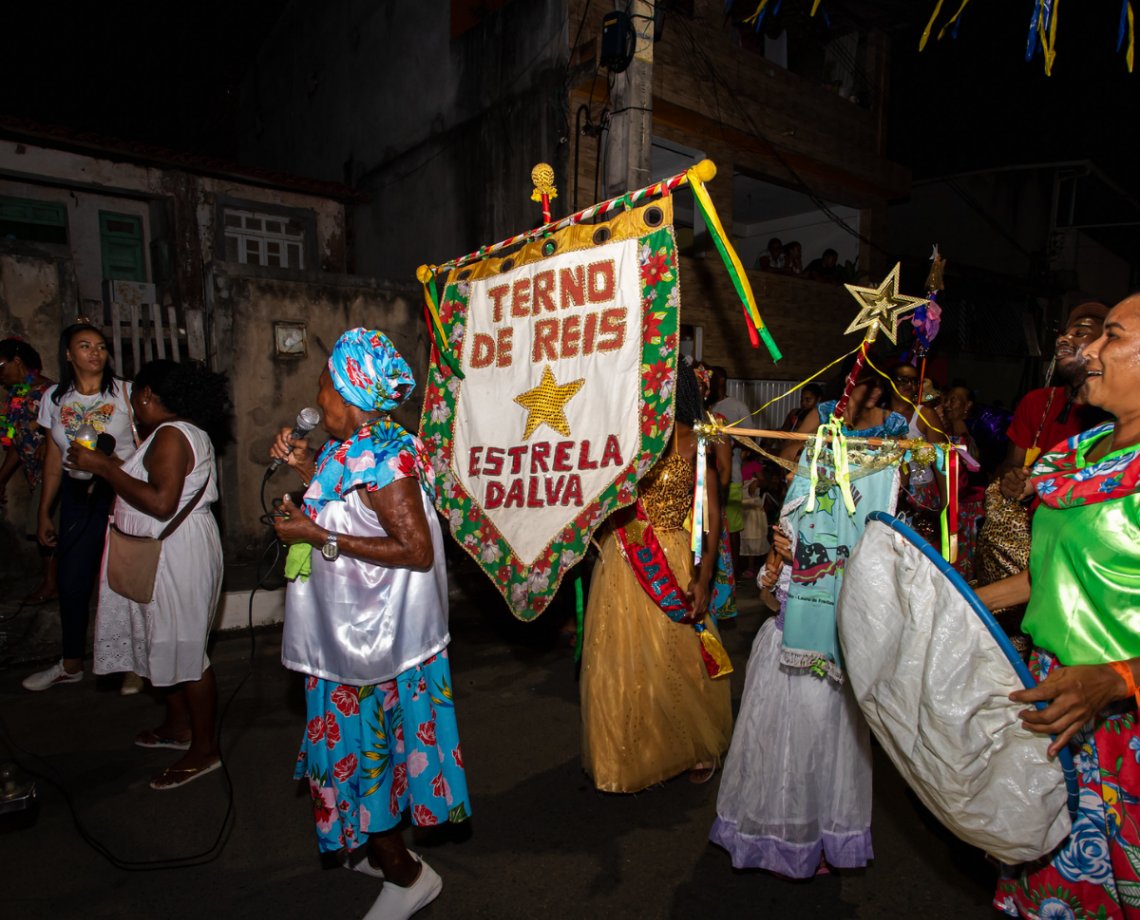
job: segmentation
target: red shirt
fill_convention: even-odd
[[[1037,388],[1026,394],[1018,404],[1007,433],[1011,442],[1026,451],[1035,444],[1043,453],[1071,437],[1094,426],[1104,419],[1104,414],[1100,409],[1083,404],[1072,404],[1064,421],[1059,418],[1064,412],[1069,400],[1068,390],[1064,387]]]

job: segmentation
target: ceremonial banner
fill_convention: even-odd
[[[447,517],[453,536],[497,585],[516,617],[531,620],[546,608],[566,571],[580,560],[596,527],[615,510],[635,501],[637,481],[659,458],[672,427],[679,319],[679,289],[670,197],[594,225],[576,225],[529,243],[505,258],[487,258],[449,273],[439,308],[440,323],[462,379],[449,368],[434,347],[426,389],[420,435],[433,459],[439,511]]]

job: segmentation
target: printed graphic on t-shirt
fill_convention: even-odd
[[[85,407],[80,404],[63,404],[60,409],[60,421],[68,440],[72,440],[80,427],[85,424],[89,424],[100,432],[105,430],[115,411],[115,404],[111,402]]]

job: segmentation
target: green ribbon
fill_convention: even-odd
[[[581,575],[577,575],[574,582],[575,597],[576,631],[574,661],[579,662],[582,656],[584,625],[583,586]]]

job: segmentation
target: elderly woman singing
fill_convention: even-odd
[[[441,531],[431,503],[429,470],[420,442],[387,416],[416,386],[409,367],[382,332],[356,328],[340,336],[319,382],[318,401],[330,439],[314,458],[303,441],[292,441],[283,429],[270,452],[293,467],[307,487],[301,510],[285,495],[275,526],[280,540],[291,545],[285,573],[294,579],[287,590],[282,664],[306,675],[307,726],[295,774],[308,779],[321,851],[345,853],[347,866],[385,880],[364,920],[405,920],[436,897],[443,886],[438,875],[404,844],[399,828],[405,811],[418,826],[466,820],[470,812],[446,649],[449,642],[447,588]]]
[[[1042,711],[1030,706],[1020,713],[1026,729],[1055,736],[1048,750],[1052,755],[1068,744],[1079,772],[1079,810],[1070,835],[1052,856],[1037,864],[1020,867],[999,882],[995,905],[1012,917],[1140,917],[1140,733],[1137,722],[1137,679],[1140,675],[1140,295],[1133,295],[1115,306],[1107,315],[1101,336],[1087,346],[1087,402],[1110,412],[1116,419],[1073,436],[1048,450],[1031,470],[1029,482],[1042,502],[1033,518],[1029,571],[981,588],[977,594],[991,609],[1029,601],[1022,627],[1036,646],[1029,664],[1042,683],[1010,695],[1016,702],[1048,704]]]

